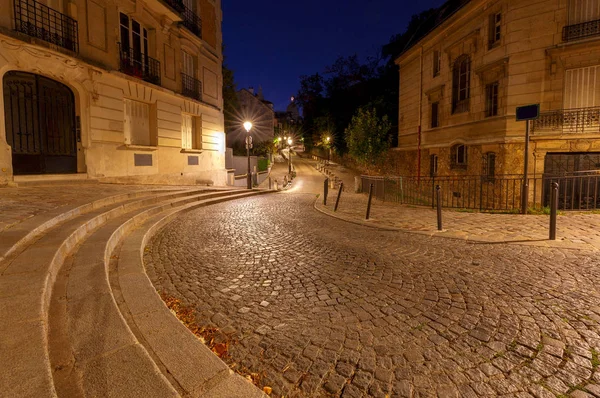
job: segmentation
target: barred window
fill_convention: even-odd
[[[462,144],[456,144],[451,149],[451,157],[450,161],[451,165],[451,168],[456,169],[467,169],[467,147]]]
[[[470,81],[470,59],[468,55],[464,54],[456,59],[453,66],[453,76],[452,99],[452,113],[457,113],[469,111]]]
[[[432,154],[431,156],[430,154],[430,177],[434,177],[437,175],[438,169],[438,157],[436,154]]]
[[[499,83],[495,82],[490,84],[486,85],[486,117],[497,116],[498,114],[498,103]]]
[[[433,52],[433,77],[440,75],[441,67],[441,53],[438,49]]]
[[[431,128],[435,128],[439,127],[439,102],[435,102],[431,104]]]
[[[495,162],[496,154],[493,152],[487,152],[483,159],[483,168],[482,172],[483,180],[489,182],[495,182]]]
[[[489,49],[493,48],[500,44],[501,34],[501,27],[502,17],[501,13],[497,13],[490,15],[489,26]]]

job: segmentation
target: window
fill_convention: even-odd
[[[182,114],[182,149],[201,149],[202,118],[187,114]]]
[[[492,152],[487,152],[483,159],[483,168],[482,172],[483,176],[483,180],[489,182],[495,182],[495,162],[496,154]]]
[[[435,102],[431,104],[431,128],[435,128],[439,127],[439,102]]]
[[[146,29],[142,27],[140,23],[124,14],[120,12],[120,35],[121,51],[125,52],[126,51],[131,52],[133,58],[139,62],[141,62],[143,56],[148,56],[148,33]]]
[[[499,83],[495,82],[490,84],[486,85],[486,117],[497,116],[498,114],[498,101]]]
[[[441,67],[441,54],[439,50],[435,50],[433,53],[433,77],[440,75]]]
[[[452,113],[468,112],[469,106],[470,84],[470,59],[468,55],[462,55],[454,62],[453,69],[452,107]]]
[[[125,142],[126,144],[148,146],[152,145],[150,130],[150,105],[145,103],[140,102],[127,99],[124,99],[124,126]]]
[[[430,154],[430,177],[434,177],[437,175],[438,169],[438,157],[436,154],[432,154],[431,156]]]
[[[467,149],[465,145],[461,144],[456,144],[451,149],[451,168],[456,169],[467,169]]]
[[[490,15],[489,26],[489,49],[493,48],[500,44],[501,34],[501,24],[502,20],[501,13],[498,13]]]
[[[569,25],[572,25],[596,20],[600,19],[600,7],[598,7],[598,0],[569,0],[568,11],[568,17]]]
[[[193,56],[184,51],[182,51],[182,73],[192,78],[195,78],[195,69],[194,64],[195,64]]]

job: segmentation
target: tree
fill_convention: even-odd
[[[239,111],[240,107],[237,95],[237,89],[235,84],[233,71],[227,68],[224,60],[222,65],[223,81],[223,85],[222,89],[223,99],[225,130],[225,134],[231,132],[239,127]],[[224,47],[223,52],[224,54]]]
[[[348,148],[350,156],[363,165],[371,165],[375,163],[382,153],[386,152],[389,148],[390,144],[388,137],[389,132],[391,128],[391,124],[386,116],[379,118],[375,109],[359,108],[353,117],[350,124],[345,131],[345,138]]]

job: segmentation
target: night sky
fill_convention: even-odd
[[[377,54],[381,46],[387,43],[392,35],[403,32],[412,15],[424,10],[442,5],[445,0],[305,0],[300,2],[284,0],[265,1],[223,0],[223,36],[227,66],[233,70],[238,89],[262,86],[265,99],[273,101],[276,110],[285,110],[291,96],[299,90],[299,76],[321,72],[339,56],[358,54],[361,59]]]

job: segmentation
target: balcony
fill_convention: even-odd
[[[42,4],[34,0],[15,0],[14,4],[15,22],[15,30],[19,32],[45,41],[74,52],[78,52],[78,22],[72,18]]]
[[[540,133],[577,134],[600,134],[600,107],[587,107],[589,108],[567,109],[559,110],[542,113],[539,118],[533,121],[533,133]]]
[[[193,10],[186,7],[184,12],[182,14],[182,20],[181,24],[187,28],[191,32],[198,37],[202,39],[202,24],[201,20],[199,16],[195,14]]]
[[[119,42],[120,56],[120,71],[127,74],[157,85],[160,85],[161,81],[160,68],[160,62],[157,60],[139,52],[131,48],[123,48]]]
[[[594,20],[582,23],[566,26],[563,29],[563,41],[567,42],[570,41],[587,38],[600,35],[600,20]]]
[[[149,0],[145,3],[150,9],[158,14],[167,16],[170,20],[175,21],[181,21],[181,14],[185,11],[185,6],[182,0]]]
[[[183,95],[194,99],[200,101],[202,100],[202,82],[184,73],[181,73],[182,83],[182,93]]]

